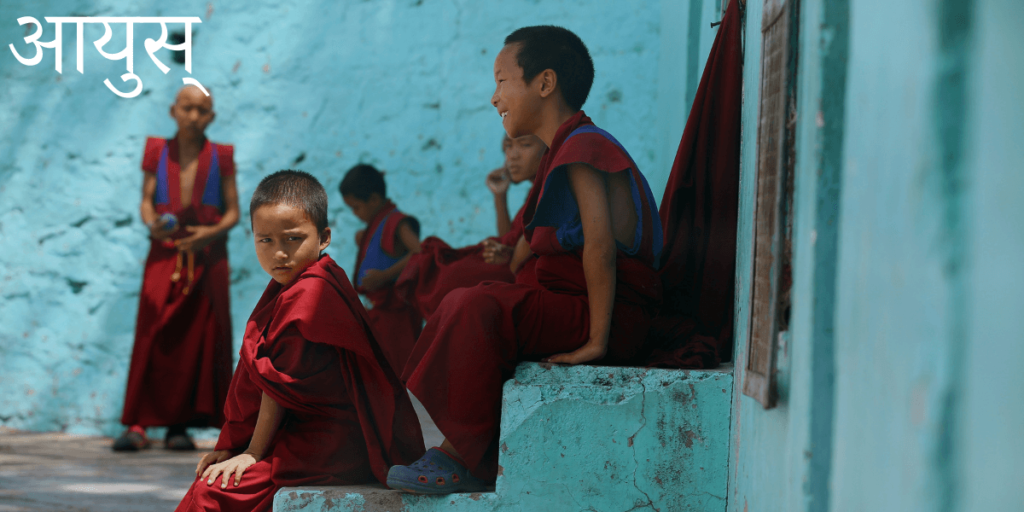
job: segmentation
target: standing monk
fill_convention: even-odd
[[[180,450],[196,449],[185,427],[219,427],[223,421],[223,408],[231,377],[232,347],[228,286],[229,272],[226,248],[226,233],[240,219],[232,147],[207,141],[204,130],[215,118],[211,96],[194,86],[186,86],[180,90],[169,112],[179,127],[174,139],[147,138],[142,167],[144,174],[141,217],[150,230],[151,246],[144,273],[122,423],[129,427],[113,444],[114,451],[133,451],[149,446],[144,427],[167,426],[166,448]]]
[[[510,138],[535,134],[550,148],[542,160],[523,214],[524,236],[515,251],[535,254],[535,284],[490,282],[449,292],[427,324],[405,366],[406,387],[418,398],[447,439],[414,464],[390,468],[387,485],[412,493],[442,494],[477,490],[496,478],[502,386],[521,360],[543,360],[555,363],[577,364],[595,361],[618,365],[636,363],[654,313],[661,304],[661,281],[654,268],[662,247],[662,230],[654,199],[643,175],[622,146],[609,134],[594,125],[581,109],[593,83],[594,67],[588,51],[578,36],[561,27],[541,26],[521,28],[509,35],[493,66],[496,88],[491,100]]]

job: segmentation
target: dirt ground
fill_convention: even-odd
[[[134,453],[115,453],[111,450],[112,438],[75,436],[67,434],[16,431],[0,427],[0,512],[129,512],[172,512],[187,491],[194,477],[194,470],[202,453],[213,448],[214,440],[197,441],[199,451],[182,453],[164,450],[158,441],[153,448]],[[442,437],[419,404],[415,402],[428,447],[440,445]]]

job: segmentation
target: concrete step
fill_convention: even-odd
[[[731,367],[710,371],[588,366],[568,367],[523,362],[504,386],[498,476],[495,492],[430,497],[409,495],[376,487],[284,488],[275,496],[274,511],[522,511],[565,510],[624,511],[634,509],[724,511],[727,481],[729,428],[733,379]]]

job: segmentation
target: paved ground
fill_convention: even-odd
[[[0,428],[0,512],[65,512],[127,512],[172,511],[187,491],[194,477],[194,470],[203,450],[211,450],[215,441],[198,441],[200,452],[181,453],[166,451],[159,446],[136,453],[116,454],[111,451],[112,438],[86,437],[55,433],[23,432]],[[421,407],[416,403],[428,447],[440,444],[441,436]]]

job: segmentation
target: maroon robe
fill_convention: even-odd
[[[650,345],[655,349],[647,363],[652,366],[694,368],[714,368],[723,360],[731,359],[732,343],[739,177],[742,74],[741,14],[738,2],[732,1],[720,26],[691,109],[661,205],[660,213],[665,231],[665,248],[660,272],[665,292],[665,306],[652,326]]]
[[[401,375],[407,358],[422,329],[423,319],[417,311],[397,295],[392,281],[371,292],[357,285],[357,290],[371,301],[372,307],[368,312],[371,325],[388,361],[397,375]],[[354,275],[359,276],[368,268],[375,268],[382,271],[405,256],[396,256],[397,231],[401,222],[409,222],[414,231],[418,234],[419,224],[415,218],[398,211],[393,203],[388,202],[385,206],[367,226],[360,244]],[[369,261],[367,255],[374,253],[384,258],[385,262]],[[374,233],[381,229],[380,239],[375,239]]]
[[[543,159],[524,211],[525,235],[535,255],[535,284],[487,282],[471,288],[457,289],[448,294],[428,322],[406,365],[407,388],[421,401],[441,431],[466,462],[468,468],[476,477],[493,481],[497,473],[497,440],[500,422],[502,387],[520,360],[536,360],[544,356],[573,351],[588,342],[590,322],[586,282],[581,259],[582,245],[570,248],[563,243],[560,219],[572,218],[575,206],[566,177],[567,164],[581,162],[606,173],[629,172],[634,180],[643,181],[631,158],[612,141],[594,133],[568,137],[578,129],[594,126],[581,111],[561,125],[548,152]],[[660,239],[660,226],[649,191],[639,193],[638,242],[632,251],[618,250],[616,295],[606,364],[634,362],[661,297],[660,281],[653,267]]]
[[[486,281],[493,281],[510,283],[515,281],[515,277],[507,264],[493,264],[485,262],[483,258],[483,243],[456,249],[452,248],[440,238],[430,237],[423,241],[420,253],[413,255],[396,282],[394,287],[396,294],[418,311],[422,318],[430,318],[446,295],[456,288],[471,287]],[[515,217],[508,233],[493,239],[503,245],[514,247],[523,232],[522,216],[525,208],[525,203]]]
[[[225,411],[226,418],[216,448],[238,454],[247,448],[252,437],[264,392],[286,409],[285,417],[264,458],[246,470],[238,488],[231,481],[227,489],[220,489],[220,478],[210,487],[204,479],[195,481],[177,511],[270,511],[276,490],[285,486],[333,486],[385,482],[390,465],[411,463],[424,453],[421,430],[409,397],[388,363],[370,328],[369,319],[344,271],[326,254],[285,287],[271,281],[249,319]]]
[[[220,427],[222,420],[223,406],[231,376],[232,335],[229,302],[229,272],[225,239],[221,238],[193,254],[191,266],[187,254],[179,252],[172,243],[152,240],[144,272],[122,421],[126,425],[157,426],[183,425]],[[178,217],[179,226],[212,225],[221,221],[223,202],[220,192],[220,178],[234,175],[233,146],[206,142],[198,158],[198,169],[189,208],[181,208],[177,139],[148,138],[142,165],[143,171],[157,175],[158,185],[154,200],[157,214],[172,213]],[[176,239],[189,235],[182,227],[171,236]],[[175,283],[171,278],[176,272],[181,275]]]

